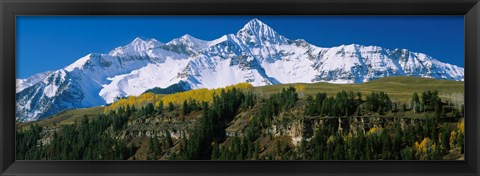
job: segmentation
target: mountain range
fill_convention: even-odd
[[[235,34],[228,34],[211,41],[201,40],[187,34],[164,44],[154,39],[145,40],[137,37],[130,44],[116,48],[106,54],[92,53],[77,60],[73,63],[61,69],[37,74],[26,79],[17,79],[16,92],[16,117],[18,121],[31,121],[41,119],[68,109],[81,108],[103,105],[111,103],[122,97],[141,94],[150,89],[157,88],[166,88],[173,85],[180,86],[185,90],[201,88],[218,88],[246,81],[254,86],[259,86],[275,84],[328,82],[333,83],[362,83],[388,76],[412,76],[460,81],[464,81],[464,68],[442,62],[425,54],[402,49],[388,49],[377,46],[367,46],[355,44],[324,48],[313,45],[302,39],[292,40],[281,35],[258,19],[252,19]]]

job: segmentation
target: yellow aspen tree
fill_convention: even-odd
[[[305,89],[305,85],[298,84],[300,85],[296,85],[295,88],[299,96],[299,98],[303,98]]]

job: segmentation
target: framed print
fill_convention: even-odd
[[[17,23],[16,153],[16,160],[464,160],[464,70],[463,55],[463,16],[408,17],[378,16],[209,16],[69,17],[43,17],[17,16]],[[128,39],[127,45],[109,48],[107,53],[90,53],[75,59],[74,53],[87,45],[95,51],[114,41]],[[131,33],[151,34],[160,33],[157,38],[146,39],[136,36],[122,37]],[[343,44],[352,41],[363,43],[377,43],[389,46],[404,46],[409,49],[357,44]],[[277,30],[309,39],[292,39]],[[58,50],[65,50],[66,54],[60,54]],[[329,38],[326,34],[339,37]],[[232,34],[222,34],[232,30]]]
[[[1,94],[1,165],[3,175],[229,175],[299,175],[478,175],[478,80],[479,8],[478,1],[394,1],[372,1],[230,1],[176,1],[116,1],[94,2],[70,1],[2,1]]]

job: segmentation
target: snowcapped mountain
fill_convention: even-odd
[[[361,83],[388,76],[412,76],[464,81],[464,69],[460,67],[439,61],[425,54],[402,49],[391,50],[377,46],[366,46],[355,44],[327,48],[317,47],[301,39],[297,40],[288,39],[278,33],[270,27],[257,19],[253,19],[235,34],[228,34],[212,41],[201,40],[187,34],[164,44],[154,39],[146,40],[137,38],[128,45],[116,48],[106,54],[91,53],[62,69],[41,73],[26,79],[17,79],[16,110],[17,119],[21,121],[29,121],[41,119],[67,109],[96,106],[114,102],[118,98],[133,95],[139,95],[148,90],[156,87],[165,88],[175,84],[182,85],[185,89],[208,88],[215,88],[243,82],[248,82],[255,86],[290,83],[307,83],[320,82],[343,83]]]

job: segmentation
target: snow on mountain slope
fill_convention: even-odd
[[[52,72],[43,80],[23,90],[16,94],[16,115],[18,120],[25,121],[37,120],[40,117],[48,116],[59,112],[63,110],[75,107],[81,107],[80,100],[84,97],[83,92],[79,89],[79,85],[70,78],[70,74],[64,70],[60,69]]]
[[[43,80],[52,72],[48,71],[46,72],[44,72],[36,74],[26,79],[16,79],[16,93],[20,92],[21,91],[26,88],[27,88]]]
[[[366,46],[355,44],[327,48],[317,47],[301,39],[291,40],[279,34],[270,27],[256,18],[244,25],[236,34],[227,34],[217,39],[210,41],[201,40],[187,34],[164,44],[154,39],[146,40],[139,38],[134,39],[130,44],[116,48],[107,54],[89,54],[62,69],[38,74],[26,79],[17,79],[17,119],[21,121],[28,121],[40,119],[67,109],[96,106],[114,102],[117,98],[141,94],[147,90],[157,87],[164,88],[179,83],[190,89],[203,88],[218,88],[241,82],[248,82],[255,86],[275,84],[324,82],[339,83],[361,83],[387,76],[413,76],[452,80],[464,80],[464,69],[460,67],[439,61],[425,54],[402,49],[389,50],[378,46]]]
[[[377,46],[364,46],[352,44],[353,45],[344,45],[331,48],[325,51],[322,56],[318,61],[316,69],[318,73],[313,81],[318,81],[340,83],[357,83],[366,82],[372,79],[376,79],[387,76],[401,75],[405,75],[395,60],[387,56],[389,51]]]
[[[192,88],[214,88],[223,87],[234,84],[242,82],[248,82],[255,86],[268,85],[272,83],[260,69],[260,68],[250,65],[252,63],[238,63],[237,61],[245,58],[236,57],[227,59],[218,56],[212,57],[199,56],[190,62],[189,63],[186,70],[183,71],[179,78],[184,78],[184,81],[190,84]]]
[[[139,95],[149,89],[157,87],[167,87],[164,85],[169,85],[176,84],[183,79],[176,78],[179,70],[183,69],[186,65],[188,61],[184,60],[176,61],[172,59],[168,59],[162,64],[155,64],[151,63],[139,69],[131,71],[130,73],[118,75],[112,77],[106,78],[110,81],[107,83],[102,85],[102,89],[100,90],[99,94],[107,103],[111,103],[115,101],[118,97],[124,97],[132,95]]]

